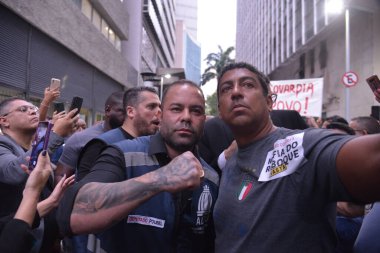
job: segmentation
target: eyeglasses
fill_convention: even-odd
[[[28,110],[30,110],[34,113],[38,113],[39,112],[39,108],[33,105],[22,105],[24,106],[20,106],[13,110],[7,113],[0,115],[3,117],[9,115],[11,113],[18,111],[24,113],[28,112]]]

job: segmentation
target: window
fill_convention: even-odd
[[[315,50],[313,49],[311,49],[309,53],[309,58],[310,70],[310,74],[314,74],[315,68]]]
[[[92,9],[92,22],[96,28],[98,28],[100,30],[102,22],[102,19],[99,13],[94,9]]]
[[[91,4],[89,1],[90,0],[82,0],[82,3],[81,8],[82,12],[85,16],[91,20],[92,17],[91,16],[92,9]]]
[[[90,1],[91,0],[72,0],[74,1],[76,5],[81,6],[81,10],[82,12],[92,23],[110,42],[118,51],[121,51],[121,41],[119,37],[117,35],[114,30],[111,29],[106,21],[102,17],[98,11],[94,8],[93,7]]]

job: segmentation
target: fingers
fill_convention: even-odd
[[[57,184],[56,187],[62,187],[63,184],[67,177],[66,174],[64,174]]]
[[[55,117],[60,118],[64,118],[66,114],[66,112],[64,111],[58,113],[57,114],[56,112]]]
[[[65,179],[63,185],[63,187],[67,187],[71,185],[75,182],[75,175],[71,175],[71,176]]]
[[[30,172],[28,168],[29,167],[24,164],[21,164],[20,166],[23,171],[28,174],[30,174]]]
[[[67,116],[71,118],[73,118],[75,114],[78,110],[79,109],[75,108],[74,109],[69,112],[68,112]],[[77,114],[76,118],[78,116],[79,117]]]
[[[163,187],[165,191],[173,192],[177,192],[186,189],[194,189],[200,186],[201,180],[204,176],[204,172],[202,167],[198,159],[190,152],[185,152],[172,160],[168,165],[163,167],[157,172],[164,181],[164,185]]]

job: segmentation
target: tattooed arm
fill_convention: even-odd
[[[187,152],[172,160],[169,164],[155,171],[151,172],[139,177],[120,182],[110,183],[100,183],[94,182],[86,184],[80,189],[76,197],[70,219],[70,225],[73,233],[92,233],[106,228],[114,224],[127,216],[134,209],[158,193],[164,191],[175,192],[187,189],[198,187],[200,183],[200,175],[202,175],[202,168],[199,162],[191,152]],[[96,166],[111,166],[109,165],[98,163]]]

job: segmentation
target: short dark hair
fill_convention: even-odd
[[[374,118],[370,116],[362,116],[358,117],[355,117],[351,119],[351,121],[355,121],[359,125],[361,129],[359,130],[366,130],[368,134],[373,134],[380,133],[380,125],[378,121]]]
[[[6,99],[1,102],[0,103],[0,116],[1,116],[7,113],[7,109],[8,105],[14,101],[20,100],[24,100],[24,99],[17,97],[11,97]]]
[[[326,126],[326,129],[334,129],[343,131],[348,134],[351,135],[355,135],[355,131],[350,127],[346,124],[339,122],[331,122],[330,124]]]
[[[234,69],[238,69],[243,68],[248,70],[257,76],[258,79],[263,89],[263,93],[266,97],[269,93],[270,89],[270,82],[269,78],[255,67],[245,62],[235,62],[237,63],[232,63],[225,66],[219,74],[218,77],[217,91],[217,95],[219,98],[219,93],[220,81],[223,76],[226,72]]]
[[[346,119],[338,115],[334,115],[332,116],[328,117],[327,116],[326,121],[332,122],[330,123],[335,122],[336,122],[348,125],[348,123]]]
[[[131,106],[136,107],[140,101],[140,94],[145,91],[153,93],[157,95],[158,95],[156,90],[152,87],[146,86],[137,86],[139,87],[134,87],[130,88],[126,91],[125,91],[123,99],[123,105],[125,109],[127,106]]]
[[[121,104],[123,103],[124,93],[126,92],[122,91],[115,91],[117,92],[114,92],[106,99],[105,104],[105,109],[108,106],[112,106],[116,105]]]
[[[204,94],[201,88],[197,84],[190,80],[185,79],[181,79],[181,80],[176,81],[167,86],[163,93],[162,99],[161,103],[163,104],[165,100],[167,94],[170,89],[175,86],[187,85],[192,86],[196,88],[200,91],[201,94],[203,99],[205,99],[204,96]]]

